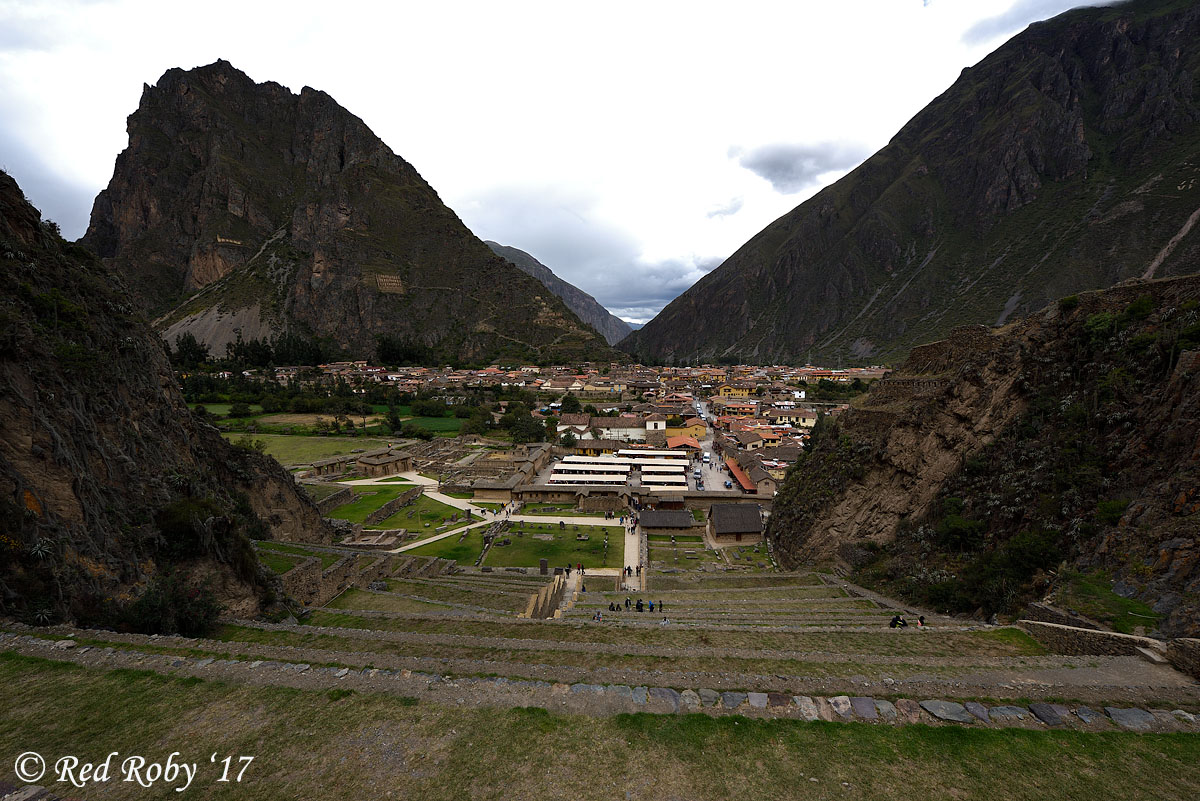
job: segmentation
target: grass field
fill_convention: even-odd
[[[434,529],[445,524],[459,526],[478,521],[479,517],[473,516],[472,521],[465,521],[465,511],[455,508],[423,494],[414,502],[372,527],[384,529],[391,528],[406,528],[413,531],[433,533]],[[408,490],[408,486],[396,487],[396,495]],[[459,520],[455,523],[448,523],[450,517],[458,515]],[[391,489],[391,485],[380,489]]]
[[[438,418],[434,417],[414,417],[404,421],[405,424],[411,424],[441,435],[457,436],[465,420],[459,418],[451,417]]]
[[[583,563],[585,567],[618,567],[623,565],[624,532],[619,526],[581,526],[578,533],[572,525],[565,531],[559,531],[557,524],[542,524],[545,528],[534,528],[540,524],[515,523],[504,536],[512,541],[508,546],[493,546],[482,564],[497,567],[537,567],[541,558],[547,558],[552,566]],[[452,536],[410,551],[413,555],[432,556],[455,560],[462,564],[472,565],[482,549],[484,528],[473,529],[460,543],[458,536]],[[603,557],[604,530],[609,532],[609,544],[607,561]],[[589,534],[588,541],[576,541],[575,536],[580,533]],[[534,534],[554,536],[554,540],[538,540]]]
[[[93,669],[6,653],[0,655],[0,682],[5,688],[5,714],[0,717],[0,754],[13,755],[32,750],[52,759],[69,753],[96,762],[112,751],[162,759],[173,750],[200,768],[188,797],[261,801],[328,796],[459,801],[481,799],[695,799],[857,799],[877,801],[913,798],[1011,800],[1123,798],[1190,799],[1200,797],[1200,737],[1193,735],[1141,735],[914,726],[898,727],[686,715],[622,715],[600,718],[551,713],[541,709],[450,708],[395,695],[253,686],[157,675],[146,671]],[[240,783],[220,783],[209,754],[255,756]],[[133,783],[112,781],[102,786],[102,796],[120,801],[175,795],[162,785],[150,791]],[[79,791],[49,783],[51,791],[78,798]],[[2,780],[14,779],[8,763]]]
[[[280,575],[287,573],[299,563],[299,561],[284,555],[266,550],[258,551],[259,560],[274,572]]]
[[[267,434],[255,434],[251,438],[263,440],[266,445],[265,452],[284,464],[309,464],[314,461],[348,454],[357,449],[369,450],[384,447],[389,443],[385,440],[372,438],[307,436]],[[240,433],[227,433],[222,435],[231,441],[245,436]]]
[[[377,486],[354,487],[355,499],[349,503],[337,507],[328,513],[329,517],[349,521],[353,523],[363,523],[367,515],[377,510],[386,503],[398,497],[408,490],[406,486],[381,485]],[[403,515],[409,506],[392,516]]]
[[[531,503],[521,505],[520,514],[563,517],[574,516],[588,516],[603,517],[605,512],[581,512],[576,510],[573,504],[565,503]]]

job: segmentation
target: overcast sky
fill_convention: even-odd
[[[479,237],[522,248],[627,320],[644,322],[765,226],[881,148],[903,124],[975,62],[1028,24],[1081,4],[1081,0],[793,0],[785,2],[568,2],[301,2],[118,0],[0,1],[0,165],[15,177],[33,202],[72,239],[84,233],[94,195],[108,183],[116,154],[126,146],[125,117],[136,109],[142,87],[172,67],[192,68],[224,57],[256,80],[326,90],[414,166]]]

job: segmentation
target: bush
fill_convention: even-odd
[[[1102,524],[1109,525],[1117,525],[1129,505],[1129,500],[1117,499],[1115,500],[1101,501],[1097,506],[1095,517],[1096,521]]]
[[[189,637],[204,636],[212,632],[223,608],[208,587],[190,587],[184,577],[173,571],[167,571],[154,577],[143,594],[123,610],[121,617],[123,624],[134,631],[145,634],[176,634]]]
[[[1059,309],[1064,313],[1068,313],[1079,306],[1080,300],[1077,295],[1069,295],[1059,300],[1058,303]]]
[[[231,418],[242,418],[252,416],[253,412],[248,404],[239,402],[231,405],[228,415]]]

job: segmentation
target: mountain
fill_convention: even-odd
[[[298,95],[275,83],[258,84],[223,60],[188,71],[169,69],[155,86],[145,86],[138,109],[128,118],[129,147],[118,156],[112,180],[96,199],[83,241],[127,279],[141,305],[158,315],[156,326],[169,341],[188,330],[219,354],[238,332],[244,339],[269,338],[284,332],[323,340],[355,356],[369,359],[381,335],[429,362],[566,361],[611,355],[605,343],[539,283],[497,256],[476,239],[409,163],[398,157],[359,120],[324,93],[307,87]]]
[[[263,572],[247,537],[328,543],[333,536],[312,502],[300,493],[290,475],[270,457],[226,443],[214,428],[192,417],[175,382],[161,342],[129,302],[126,285],[85,248],[65,243],[26,200],[14,180],[0,173],[0,468],[0,613],[42,623],[65,618],[92,624],[181,630],[164,616],[188,613],[171,605],[172,589],[206,583],[235,616],[252,616],[275,601],[279,581]]]
[[[1071,571],[1104,572],[1126,596],[1146,601],[1161,617],[1159,628],[1174,637],[1200,634],[1200,413],[1200,275],[1179,278],[1129,281],[1111,289],[1066,297],[1034,315],[993,331],[983,326],[961,326],[945,340],[915,348],[899,370],[874,384],[868,396],[814,436],[815,445],[790,471],[776,498],[769,529],[777,558],[786,566],[831,559],[857,569],[860,580],[950,612],[1007,612],[1048,591]]]
[[[1128,277],[1181,275],[1200,268],[1200,235],[1191,228],[1200,216],[1200,105],[1195,88],[1200,75],[1200,5],[1178,0],[1138,0],[1115,7],[1077,9],[1029,27],[972,68],[917,115],[882,149],[858,168],[764,229],[620,346],[645,361],[877,362],[901,360],[907,349],[962,324],[1000,324],[1073,292],[1110,286]]]
[[[498,255],[504,258],[541,282],[557,296],[584,322],[596,329],[610,345],[614,345],[630,334],[633,329],[624,321],[612,314],[590,295],[560,278],[531,255],[517,248],[503,245],[489,240],[484,242]]]

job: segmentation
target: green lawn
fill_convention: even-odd
[[[582,563],[585,567],[619,567],[624,565],[624,532],[620,526],[579,526],[568,525],[565,531],[559,529],[557,524],[542,524],[546,528],[535,528],[533,523],[514,523],[511,529],[503,535],[513,542],[508,546],[492,546],[483,564],[499,567],[537,567],[540,558],[547,558],[551,566]],[[603,557],[604,534],[607,530],[609,537],[607,559]],[[589,535],[589,541],[579,541],[574,538],[580,533]],[[550,541],[536,539],[534,534],[554,536]],[[517,536],[518,532],[523,532],[523,536]]]
[[[406,552],[415,555],[435,557],[454,560],[461,565],[469,566],[474,564],[482,549],[482,529],[472,529],[460,542],[460,534],[455,534],[434,542]]]
[[[164,676],[141,670],[87,668],[4,652],[0,656],[0,683],[5,689],[5,714],[0,717],[0,752],[11,756],[28,751],[98,760],[110,751],[148,756],[179,749],[182,761],[197,763],[199,770],[189,792],[196,797],[256,801],[326,796],[428,800],[568,798],[584,801],[627,797],[643,801],[685,798],[693,801],[827,799],[890,801],[907,798],[1036,801],[1047,799],[1192,799],[1200,797],[1200,740],[1198,736],[916,726],[881,726],[687,715],[627,715],[592,717],[528,708],[453,707],[388,693],[300,689]],[[89,796],[131,801],[173,795],[164,785],[151,790],[114,779]],[[255,756],[241,782],[219,783],[209,754]],[[11,759],[3,780],[12,781]]]
[[[363,523],[367,515],[376,510],[388,502],[408,491],[409,487],[389,485],[385,486],[372,486],[354,487],[355,499],[349,503],[337,507],[328,513],[329,517],[345,520],[355,523]],[[406,510],[402,510],[392,517],[404,514]]]
[[[619,526],[582,526],[576,533],[574,526],[568,526],[566,531],[560,531],[557,524],[514,523],[511,529],[500,538],[509,538],[513,544],[506,546],[493,545],[482,564],[497,567],[537,567],[541,558],[547,558],[552,566],[582,563],[587,567],[619,567],[623,565],[624,532]],[[470,531],[462,542],[456,534],[410,551],[413,555],[432,556],[456,560],[461,564],[472,565],[483,547],[483,535],[486,529],[482,527]],[[603,559],[604,530],[609,532],[608,559]],[[577,533],[589,533],[589,541],[577,541],[575,537]],[[534,534],[552,535],[554,540],[538,540]],[[535,528],[542,524],[546,528]]]
[[[259,560],[274,572],[281,575],[287,573],[298,564],[298,560],[279,554],[264,550],[258,552]]]
[[[441,435],[457,436],[465,422],[462,418],[450,417],[414,417],[404,421],[405,424],[411,424],[423,428],[428,431]]]
[[[450,525],[456,527],[472,522],[477,522],[480,518],[473,514],[471,522],[465,519],[466,512],[422,494],[416,501],[372,527],[381,529],[404,528],[420,533],[434,534],[436,528],[442,525]],[[458,515],[458,522],[449,523],[449,518]],[[408,488],[399,488],[396,494],[403,492]]]
[[[265,442],[266,446],[265,452],[284,464],[307,464],[323,459],[349,454],[355,449],[370,450],[385,447],[389,441],[379,439],[352,437],[335,437],[265,434],[254,434],[251,439],[259,439]],[[232,441],[245,436],[242,432],[222,433],[228,439]]]

